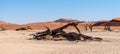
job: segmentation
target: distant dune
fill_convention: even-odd
[[[62,26],[68,23],[73,22],[81,22],[78,20],[76,20],[68,18],[62,18],[54,21],[48,22],[42,22],[30,23],[29,23],[25,25],[29,26],[34,29],[45,29],[44,25],[45,26],[46,26],[50,28],[50,29],[54,29]]]
[[[112,26],[120,26],[120,18],[113,18],[112,20],[106,21],[99,21],[94,24],[94,26],[104,26],[109,23],[111,27]]]
[[[22,26],[20,25],[11,23],[3,22],[5,21],[0,21],[0,27],[4,27],[3,28],[12,30],[18,28]]]
[[[76,22],[81,22],[79,20],[75,20],[70,18],[63,18],[56,20],[53,22],[58,22],[65,23]]]
[[[120,22],[120,17],[116,18],[114,18],[110,21],[113,22]]]
[[[102,27],[105,23],[110,22],[111,24],[111,25],[115,26],[120,25],[120,18],[118,17],[119,18],[114,18],[110,20],[103,20],[91,22],[88,22],[76,20],[69,18],[63,18],[56,20],[48,22],[35,22],[21,25],[12,23],[8,23],[3,21],[0,21],[0,27],[3,27],[7,29],[14,30],[17,28],[28,26],[29,26],[34,30],[39,30],[43,29],[42,30],[47,28],[43,27],[46,26],[50,28],[50,29],[54,29],[62,26],[70,22],[82,22],[77,26],[81,29],[84,29],[84,25],[91,23],[93,23],[95,27],[94,27],[95,29],[97,25],[97,29],[99,26],[101,29],[101,25]],[[69,29],[73,29],[71,26]]]
[[[37,30],[35,29],[40,29],[38,30],[43,29],[47,29],[43,26],[46,26],[52,29],[59,27],[64,25],[64,23],[58,22],[39,22],[37,23],[32,23],[26,24],[26,26],[30,26],[31,28]]]

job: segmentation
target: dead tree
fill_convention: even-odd
[[[50,29],[46,26],[44,26],[48,29],[47,30],[42,32],[38,32],[35,34],[29,34],[34,36],[33,37],[33,38],[30,39],[37,39],[38,40],[45,39],[45,35],[46,36],[51,34]]]
[[[73,23],[68,23],[68,24],[56,29],[52,30],[52,35],[54,35],[58,33],[66,33],[62,30],[70,26],[72,26],[76,28],[79,34],[80,34],[80,31],[77,26],[80,22],[71,22]]]
[[[47,35],[52,36],[53,39],[57,37],[58,39],[60,35],[61,36],[67,39],[68,40],[82,40],[83,38],[84,41],[88,40],[92,40],[94,39],[93,38],[93,37],[85,35],[80,33],[80,31],[77,26],[80,22],[71,22],[73,23],[69,23],[59,28],[52,30],[51,30],[47,27],[46,26],[47,30],[42,32],[38,32],[34,34],[31,35],[33,35],[33,39],[42,40],[40,39],[45,39],[45,38]],[[66,33],[68,32],[66,32],[62,30],[68,27],[69,26],[73,26],[77,29],[78,33],[72,32]],[[94,38],[95,39],[96,39],[98,38]],[[102,39],[102,38],[101,37],[101,39]]]
[[[87,31],[89,28],[91,32],[93,29],[93,23],[91,22],[87,22],[89,23],[84,24],[85,31]]]
[[[111,28],[111,26],[109,22],[105,24],[104,29],[104,30],[108,31],[112,31]]]
[[[93,28],[93,23],[91,22],[89,22],[88,26],[91,32],[92,32]]]
[[[16,31],[23,30],[28,30],[24,27],[19,28],[15,29]]]
[[[16,31],[23,30],[31,30],[33,29],[29,26],[25,27],[22,27],[15,29]]]
[[[93,25],[91,24],[87,26],[89,27],[89,28],[92,33],[93,27]]]
[[[56,29],[52,30],[51,30],[47,27],[46,26],[47,30],[43,32],[38,32],[35,34],[31,34],[34,36],[33,39],[44,39],[42,37],[46,36],[47,35],[53,36],[53,38],[57,36],[59,34],[65,34],[66,32],[62,30],[70,26],[74,26],[77,30],[80,35],[80,31],[77,26],[80,22],[70,22],[72,23],[68,23],[68,24]]]

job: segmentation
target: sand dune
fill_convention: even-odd
[[[36,32],[38,31],[17,31],[7,30],[5,31],[0,31],[0,54],[120,54],[120,32],[106,32],[102,31],[96,32],[81,32],[87,35],[94,36],[101,37],[105,40],[109,40],[111,42],[101,41],[103,42],[89,41],[81,41],[77,43],[76,42],[62,41],[44,41],[30,40],[26,40],[32,36],[30,36],[28,35]]]

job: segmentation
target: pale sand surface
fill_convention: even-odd
[[[0,31],[0,54],[120,54],[120,32],[100,32],[102,31],[96,32],[81,32],[84,34],[97,37],[101,37],[105,40],[108,40],[106,41],[99,42],[95,41],[81,41],[77,43],[76,42],[62,41],[44,41],[30,40],[26,40],[28,39],[32,36],[29,36],[29,34],[37,32],[35,31],[13,31],[9,30],[7,31]]]

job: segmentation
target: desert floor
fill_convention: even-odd
[[[96,32],[81,32],[84,34],[97,37],[100,37],[104,39],[105,40],[101,42],[93,41],[81,41],[77,43],[73,41],[74,42],[66,41],[45,41],[31,40],[27,40],[32,37],[28,35],[36,32],[38,31],[16,31],[8,30],[6,31],[0,31],[0,54],[120,54],[120,32],[109,32],[105,31],[107,32],[102,31]]]

